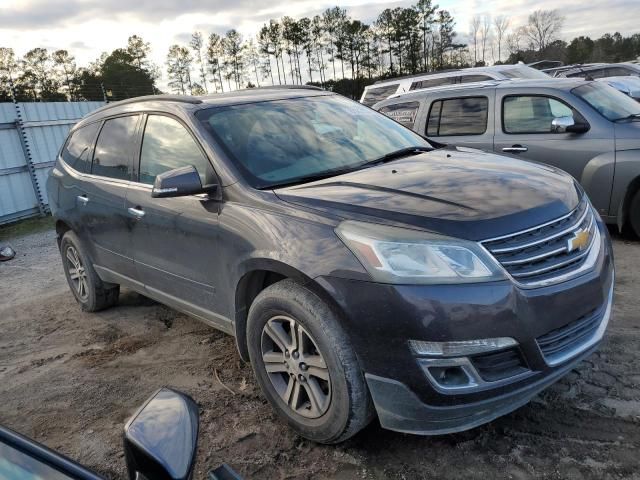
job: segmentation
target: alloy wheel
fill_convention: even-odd
[[[311,334],[294,319],[288,316],[278,315],[269,319],[263,328],[261,339],[261,350],[264,367],[273,386],[282,400],[296,413],[307,418],[318,418],[328,411],[331,400],[331,379],[324,358]]]
[[[76,293],[81,300],[86,300],[88,297],[88,291],[87,274],[84,266],[76,249],[73,245],[69,245],[66,251],[67,267],[70,279],[73,287]]]

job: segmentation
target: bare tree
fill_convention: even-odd
[[[498,62],[501,62],[501,48],[503,41],[505,35],[510,23],[510,18],[504,15],[500,15],[496,17],[495,16],[493,24],[495,29],[496,35],[496,39],[498,50]]]
[[[561,31],[564,21],[564,17],[559,14],[557,10],[537,10],[528,16],[528,23],[526,31],[527,36],[535,50],[540,51],[544,50],[548,45],[557,39]]]
[[[198,63],[200,72],[200,78],[203,85],[198,85],[205,91],[203,92],[208,93],[208,90],[206,80],[206,74],[205,65],[203,61],[202,51],[204,46],[204,42],[202,32],[197,31],[192,34],[192,37],[190,43],[190,47],[195,54],[195,61]]]
[[[478,34],[480,29],[481,23],[481,15],[474,15],[470,23],[470,36],[472,40],[474,49],[474,67],[478,60],[477,52],[478,38]]]
[[[479,33],[480,33],[481,42],[482,48],[482,63],[486,65],[485,55],[486,57],[487,40],[488,42],[491,32],[491,17],[488,15],[483,15]]]
[[[522,40],[526,35],[527,27],[519,27],[514,30],[509,34],[507,35],[506,40],[507,48],[510,55],[516,55],[521,49]]]

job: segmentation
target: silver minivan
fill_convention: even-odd
[[[607,84],[579,79],[547,79],[515,82],[485,82],[471,86],[457,86],[419,90],[395,96],[374,105],[374,108],[426,137],[443,143],[503,153],[556,166],[573,175],[583,186],[603,219],[608,223],[631,227],[640,236],[640,104]]]

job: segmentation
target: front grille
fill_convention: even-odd
[[[473,365],[478,373],[484,381],[491,382],[496,381],[515,376],[528,371],[528,369],[517,347],[505,350],[475,356],[471,358]]]
[[[526,285],[551,279],[579,268],[584,262],[594,242],[597,226],[593,212],[585,198],[570,214],[553,221],[518,233],[484,241],[483,245],[509,273],[518,282]],[[583,248],[571,248],[571,241],[575,238],[577,233],[582,231],[590,232],[587,243]]]
[[[569,323],[564,326],[549,332],[541,336],[536,339],[539,347],[547,363],[554,364],[571,352],[579,350],[581,346],[590,340],[596,332],[602,320],[602,308],[593,310],[574,321]]]

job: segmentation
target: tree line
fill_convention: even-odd
[[[50,52],[43,48],[34,48],[18,59],[11,48],[0,48],[0,102],[11,98],[10,84],[18,100],[114,100],[159,92],[156,83],[165,72],[168,87],[173,93],[198,95],[258,86],[311,83],[356,98],[365,86],[379,79],[444,69],[504,63],[531,62],[544,59],[575,63],[630,60],[640,55],[640,34],[624,37],[618,33],[605,35],[595,41],[583,35],[567,42],[560,39],[565,19],[555,10],[538,10],[529,15],[524,25],[515,25],[508,16],[473,15],[465,43],[459,42],[454,16],[429,0],[419,0],[414,6],[383,9],[370,24],[351,17],[345,8],[332,7],[313,17],[294,18],[287,16],[267,21],[253,37],[245,39],[235,28],[223,33],[193,31],[188,43],[171,45],[162,69],[150,61],[150,44],[137,35],[129,37],[127,45],[107,53],[85,67],[78,67],[74,58],[66,49]]]

